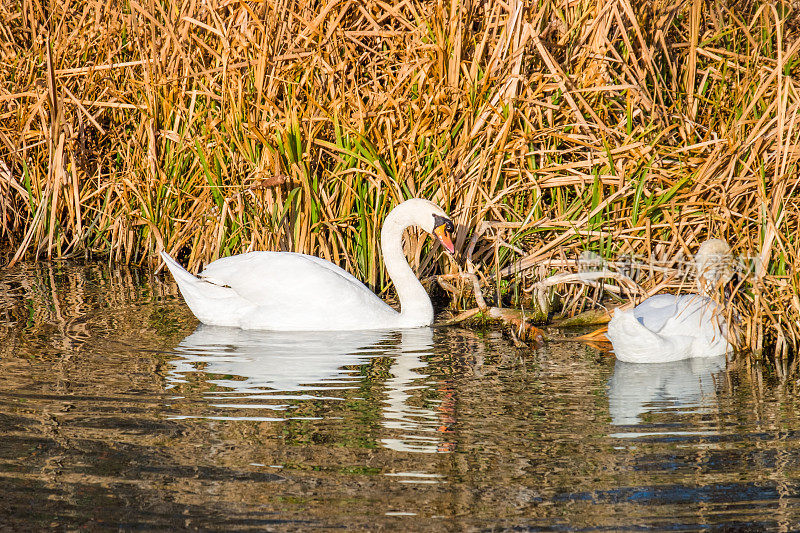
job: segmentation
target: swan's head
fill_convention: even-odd
[[[396,224],[402,227],[407,227],[413,225],[420,227],[427,232],[435,236],[445,249],[451,254],[455,252],[452,236],[454,231],[454,224],[448,215],[437,205],[427,200],[418,198],[412,198],[398,205],[387,217],[384,226]]]
[[[697,282],[700,292],[706,294],[713,293],[719,286],[727,284],[733,278],[735,271],[734,259],[729,245],[722,239],[709,239],[702,244],[695,255],[694,260],[697,276]]]
[[[432,233],[447,251],[452,254],[456,251],[452,240],[454,229],[454,225],[450,218],[445,215],[441,215],[433,214],[434,224]]]

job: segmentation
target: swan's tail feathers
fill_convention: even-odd
[[[655,354],[662,348],[663,339],[647,328],[634,316],[633,312],[616,310],[608,325],[606,336],[611,341],[614,352],[618,360],[628,362],[646,362],[653,359]]]
[[[166,252],[162,251],[160,255],[171,273],[173,277],[180,287],[183,288],[184,284],[189,284],[194,285],[200,282],[198,278],[186,270]]]
[[[226,286],[216,284],[208,280],[196,277],[185,269],[167,253],[161,251],[161,256],[178,285],[183,295],[194,312],[193,300],[227,299],[233,295],[232,289]]]
[[[162,251],[161,256],[174,278],[187,305],[198,319],[205,324],[224,326],[237,326],[239,316],[243,310],[242,301],[230,287],[218,285],[192,275],[166,253]]]

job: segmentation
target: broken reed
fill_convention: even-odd
[[[800,343],[797,260],[798,252],[798,28],[797,6],[788,2],[640,2],[595,0],[524,2],[274,2],[49,2],[23,0],[0,5],[0,234],[13,260],[82,256],[156,265],[156,252],[165,248],[193,268],[221,256],[252,250],[291,250],[319,255],[337,263],[380,291],[388,285],[379,260],[378,238],[381,221],[389,209],[408,196],[426,196],[448,209],[458,224],[456,244],[486,276],[527,286],[555,271],[546,261],[572,259],[586,249],[613,260],[626,255],[647,260],[689,254],[709,235],[728,239],[737,254],[757,258],[737,300],[745,318],[743,344],[758,353],[767,345],[783,358]],[[420,276],[456,270],[456,263],[428,254],[425,240],[413,238],[408,248]],[[568,287],[571,309],[588,294],[583,288]],[[660,277],[639,280],[647,290],[666,286]]]

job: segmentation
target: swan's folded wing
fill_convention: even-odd
[[[649,297],[633,309],[633,314],[638,321],[650,330],[656,332],[661,330],[670,317],[674,316],[677,310],[678,297],[670,294],[663,294]]]
[[[300,311],[299,306],[307,313],[336,312],[348,312],[366,308],[388,307],[385,303],[354,277],[334,264],[315,257],[302,254],[281,252],[252,252],[243,255],[220,259],[210,264],[201,272],[200,277],[217,284],[229,287],[245,300],[260,307],[287,311]]]
[[[711,299],[697,294],[685,294],[677,297],[674,313],[668,318],[659,331],[662,335],[671,336],[684,335],[697,338],[704,335],[711,324],[717,306]]]
[[[637,363],[644,363],[665,362],[678,360],[688,357],[692,339],[683,335],[663,336],[647,328],[631,311],[624,311],[616,310],[608,326],[607,337],[611,340],[614,352],[618,360]]]

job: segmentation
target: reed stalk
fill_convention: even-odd
[[[796,1],[632,2],[625,0],[470,2],[252,2],[133,0],[79,3],[14,0],[0,5],[0,237],[12,264],[24,259],[101,257],[120,262],[155,265],[161,248],[178,255],[193,270],[218,257],[251,250],[288,250],[318,255],[341,265],[379,291],[389,287],[377,253],[380,224],[387,211],[406,197],[425,196],[445,207],[457,223],[456,244],[488,278],[526,289],[589,250],[607,259],[637,258],[644,290],[676,288],[654,265],[676,266],[707,237],[726,237],[742,260],[742,289],[736,299],[745,323],[742,343],[755,353],[786,357],[799,345],[798,204],[800,14]],[[414,234],[407,248],[421,277],[455,271],[456,263],[426,252],[430,247]],[[584,305],[587,288],[566,287],[569,313]]]

